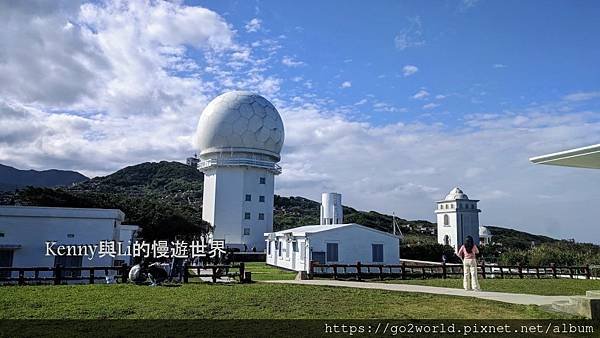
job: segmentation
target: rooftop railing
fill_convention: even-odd
[[[282,172],[282,168],[277,164],[273,162],[269,161],[260,160],[247,158],[221,158],[217,159],[202,160],[198,165],[198,169],[201,171],[214,167],[219,166],[246,166],[266,169],[277,175]]]

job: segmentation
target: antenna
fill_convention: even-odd
[[[403,237],[402,230],[401,232],[400,226],[396,221],[395,212],[393,212],[393,221],[392,225],[393,229],[393,233],[394,235],[398,235],[399,237]]]

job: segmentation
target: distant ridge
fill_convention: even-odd
[[[12,167],[0,164],[0,191],[11,191],[29,186],[40,187],[47,187],[70,186],[70,185],[88,180],[89,178],[79,173],[74,171],[58,170],[54,169],[41,171],[31,170],[22,170]]]

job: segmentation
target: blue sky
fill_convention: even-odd
[[[353,105],[366,97],[370,106],[379,101],[398,109],[393,114],[376,112],[361,117],[377,123],[413,120],[429,122],[440,120],[452,127],[461,122],[461,115],[491,111],[519,109],[535,103],[556,101],[569,93],[596,90],[600,76],[600,50],[598,43],[600,4],[593,2],[556,1],[550,6],[543,2],[497,1],[469,2],[470,6],[460,1],[380,1],[367,6],[362,1],[328,2],[307,2],[301,6],[289,1],[203,1],[199,3],[220,13],[237,27],[242,27],[253,18],[261,20],[261,27],[255,32],[239,35],[250,40],[260,37],[286,37],[280,40],[288,56],[305,65],[293,67],[273,63],[273,71],[290,78],[301,76],[311,80],[315,91],[335,100],[337,105]],[[301,84],[290,82],[281,88],[290,95],[307,91]],[[403,69],[407,64],[417,67],[418,72],[404,77]],[[431,95],[420,101],[411,98],[422,89]],[[406,38],[406,45],[398,46],[394,40],[400,36]],[[347,80],[353,86],[341,90],[340,85]],[[594,108],[598,108],[598,100],[585,103]],[[425,104],[440,105],[433,108],[423,109]]]
[[[317,200],[324,191],[342,192],[344,204],[360,209],[392,213],[404,218],[434,220],[435,203],[458,185],[472,198],[481,200],[481,224],[503,226],[551,236],[600,243],[593,205],[599,201],[598,171],[533,165],[529,157],[600,142],[600,45],[600,3],[591,1],[302,1],[92,1],[0,1],[0,163],[24,169],[73,169],[90,176],[107,175],[123,167],[149,161],[182,161],[198,150],[194,142],[199,116],[210,100],[228,90],[249,90],[263,95],[277,106],[286,130],[281,164],[284,172],[276,179],[276,193],[286,196],[302,196]]]

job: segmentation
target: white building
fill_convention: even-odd
[[[477,207],[478,200],[471,200],[460,188],[453,188],[443,201],[437,201],[437,207],[435,211],[437,217],[438,243],[452,246],[458,251],[467,236],[472,236],[475,244],[479,244],[479,219],[478,215],[480,211]]]
[[[203,218],[213,226],[213,239],[225,240],[227,247],[263,251],[265,247],[263,233],[272,231],[273,222],[274,176],[281,173],[281,169],[277,164],[284,141],[284,127],[281,117],[273,105],[263,97],[252,93],[235,91],[223,94],[211,101],[201,114],[196,135],[197,146],[200,150],[200,162],[197,168],[204,173]]]
[[[320,224],[324,225],[329,224],[343,224],[343,211],[341,199],[341,194],[337,193],[322,193],[322,199],[320,215]]]
[[[479,234],[480,244],[485,245],[491,244],[492,242],[492,237],[493,237],[492,233],[488,228],[484,226],[480,226],[479,229]]]
[[[317,261],[323,264],[354,264],[359,261],[365,264],[398,264],[400,259],[399,246],[399,237],[392,234],[353,223],[349,224],[313,225],[300,227],[272,233],[265,233],[267,246],[267,264],[297,271],[309,271],[309,261]]]
[[[96,254],[91,260],[86,257],[79,256],[73,257],[47,255],[47,242],[54,242],[58,245],[99,245],[100,241],[122,241],[126,244],[132,240],[139,227],[131,225],[122,225],[125,216],[122,211],[114,209],[60,208],[52,207],[5,206],[0,206],[0,267],[52,267],[57,264],[74,267],[99,266],[111,266],[130,262],[123,257],[115,257],[105,256],[101,258]]]

